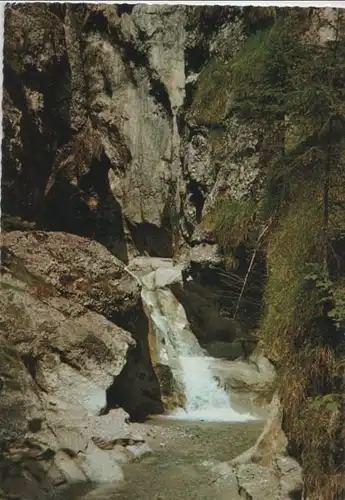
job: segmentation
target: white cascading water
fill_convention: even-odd
[[[175,378],[184,388],[186,399],[186,407],[175,411],[168,417],[180,419],[214,421],[223,421],[240,422],[254,419],[252,415],[239,413],[232,408],[230,397],[213,375],[210,362],[212,358],[206,356],[190,328],[184,309],[169,289],[159,287],[159,270],[143,278],[142,299],[150,316],[156,340],[159,362],[169,365]],[[171,279],[178,274],[178,270],[171,270]],[[166,269],[163,275],[166,279]]]

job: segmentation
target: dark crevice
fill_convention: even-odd
[[[187,47],[185,51],[185,70],[186,74],[191,73],[196,73],[200,72],[203,66],[210,56],[208,44],[204,43],[193,47]]]
[[[22,359],[25,366],[33,380],[36,380],[37,372],[37,359],[33,356],[29,354],[24,354],[23,356],[22,354]]]
[[[38,418],[34,418],[28,421],[28,427],[30,431],[30,432],[34,433],[39,432],[42,428],[42,423],[43,423],[42,419]]]
[[[54,14],[63,22],[65,18],[66,6],[66,5],[67,4],[54,2],[55,3],[50,3],[48,9],[49,7],[50,12],[51,12]]]
[[[4,196],[2,200],[3,211],[11,215],[20,216],[30,221],[38,221],[42,212],[43,191],[51,172],[56,150],[70,138],[69,118],[70,88],[70,71],[67,56],[61,60],[53,62],[45,72],[39,72],[32,67],[26,66],[22,73],[18,73],[8,64],[4,64],[4,86],[13,105],[22,112],[20,127],[21,131],[16,159],[20,167],[11,164],[13,155],[6,140],[2,142],[3,162],[3,176],[2,180]],[[42,95],[43,108],[40,112],[29,109],[24,86],[28,89],[39,91]],[[13,135],[10,127],[6,129],[7,123],[5,119],[5,127],[4,136],[9,138]],[[41,122],[41,127],[37,123],[38,118]],[[50,127],[53,122],[55,127]]]
[[[102,72],[102,73],[104,88],[106,95],[111,98],[113,94],[112,89],[111,83],[108,75],[104,72]]]
[[[121,373],[114,379],[113,384],[106,390],[106,407],[103,414],[114,408],[123,408],[130,416],[131,421],[141,422],[146,420],[149,415],[165,413],[161,397],[158,381],[153,370],[150,377],[145,369],[135,362],[130,353],[126,364]]]
[[[289,492],[289,494],[290,500],[302,500],[303,490],[301,489],[294,489],[294,490]]]
[[[194,206],[196,211],[196,222],[200,224],[202,217],[202,211],[204,206],[205,200],[205,198],[199,185],[196,181],[192,180],[188,183],[187,188],[188,192],[191,194],[190,199]]]
[[[178,132],[181,138],[184,136],[185,131],[186,127],[185,110],[186,109],[185,105],[182,105],[179,109],[176,115],[176,120]],[[181,150],[180,157],[181,155],[181,162],[183,159],[183,155]]]
[[[108,173],[111,165],[107,156],[103,152],[99,160],[94,158],[91,163],[88,172],[80,179],[78,187],[71,185],[68,180],[58,179],[50,192],[46,202],[45,210],[42,215],[42,222],[50,231],[63,231],[94,239],[102,244],[123,262],[128,262],[128,258],[124,230],[121,206],[112,193],[109,183]]]
[[[21,358],[25,366],[33,381],[37,386],[41,392],[46,393],[47,393],[47,391],[37,380],[37,368],[38,358],[35,357],[31,354],[25,354],[21,356]]]
[[[185,93],[184,104],[184,108],[187,109],[191,106],[193,101],[196,88],[197,84],[197,82],[190,82],[185,85]]]
[[[262,301],[265,264],[259,254],[257,267],[253,272],[253,282],[243,295],[240,307],[235,322],[233,319],[234,313],[244,276],[248,268],[248,264],[240,260],[239,268],[229,273],[222,264],[215,265],[192,262],[183,273],[184,286],[173,286],[172,291],[184,308],[188,319],[196,336],[202,342],[218,341],[227,342],[239,338],[252,339],[252,332],[258,327],[262,312]]]
[[[121,42],[121,40],[119,40],[119,45],[123,47],[124,55],[123,59],[128,65],[128,61],[132,61],[136,67],[148,67],[149,63],[147,55],[139,50],[138,49],[133,43],[129,42]]]
[[[152,78],[151,76],[150,82],[151,86],[150,93],[155,99],[159,104],[161,104],[166,111],[170,118],[171,117],[173,116],[171,105],[171,104],[168,92],[164,84],[157,78]]]
[[[107,18],[104,15],[102,11],[93,11],[88,13],[88,15],[86,23],[85,23],[83,31],[85,32],[96,31],[106,33],[109,31],[108,22]]]
[[[135,5],[128,4],[124,3],[125,4],[118,5],[117,8],[118,15],[121,17],[122,15],[126,13],[130,15],[132,12],[135,6]]]
[[[106,406],[101,413],[105,414],[111,409],[121,407],[129,414],[132,421],[143,421],[151,414],[159,414],[164,412],[161,396],[160,386],[151,361],[148,342],[148,337],[149,327],[148,320],[142,308],[138,309],[135,322],[131,324],[128,320],[121,323],[132,333],[137,342],[136,346],[129,349],[126,363],[119,375],[114,378],[113,382],[106,392]]]
[[[172,258],[173,254],[173,239],[170,219],[166,218],[162,223],[161,228],[155,225],[147,222],[144,222],[136,225],[132,224],[128,221],[127,224],[130,231],[133,242],[135,246],[141,255],[147,255],[153,257]]]

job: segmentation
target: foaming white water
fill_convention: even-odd
[[[209,359],[201,356],[193,357],[180,356],[180,362],[184,380],[187,403],[186,412],[192,412],[202,410],[206,410],[211,408],[215,409],[230,408],[230,403],[229,398],[224,389],[220,387],[213,375],[209,365]]]
[[[241,414],[235,411],[231,406],[230,398],[222,386],[221,387],[215,378],[210,367],[210,362],[211,358],[203,356],[180,356],[179,360],[181,365],[187,403],[185,409],[178,409],[170,416],[177,419],[215,421],[223,422],[228,421],[237,422],[251,420],[255,418],[248,414]]]
[[[191,420],[200,420],[216,422],[241,422],[256,419],[252,415],[237,413],[231,406],[230,396],[213,375],[210,362],[213,358],[206,357],[190,327],[184,309],[170,290],[164,287],[163,283],[158,286],[157,271],[144,280],[141,295],[151,320],[151,324],[156,342],[156,346],[159,362],[169,365],[175,378],[184,389],[186,397],[186,405],[184,409],[178,409],[170,415],[165,415],[164,418]],[[171,271],[167,278],[171,279]],[[158,276],[162,282],[162,276]]]
[[[253,420],[257,420],[257,418],[247,413],[243,414],[240,414],[231,408],[214,409],[210,408],[208,409],[203,409],[191,411],[186,411],[182,409],[178,409],[171,413],[163,416],[165,419],[174,420],[199,421],[212,422],[231,422],[236,423],[241,422],[245,422]]]

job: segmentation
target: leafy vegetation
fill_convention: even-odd
[[[205,224],[211,224],[221,246],[224,252],[228,254],[242,244],[253,245],[257,234],[258,229],[255,223],[256,207],[256,202],[253,200],[230,200],[227,198],[219,198],[216,202],[214,209],[205,220]]]
[[[265,309],[261,318],[260,342],[268,357],[275,361],[280,370],[281,396],[285,411],[284,426],[292,447],[302,463],[306,493],[310,499],[337,500],[345,497],[345,426],[341,416],[345,411],[343,394],[345,386],[345,270],[342,263],[345,253],[344,181],[345,137],[345,34],[342,27],[344,12],[336,10],[333,18],[324,20],[312,10],[285,9],[276,12],[274,24],[250,37],[231,65],[232,112],[246,122],[261,122],[264,137],[260,160],[266,174],[266,184],[259,201],[220,199],[209,218],[224,254],[234,255],[240,246],[253,250],[259,246],[265,254],[268,272],[263,298]],[[328,24],[329,40],[320,40],[315,34],[325,20]],[[268,230],[263,239],[258,237],[266,226]],[[247,260],[247,280],[252,261]],[[255,278],[249,276],[249,288]]]
[[[229,96],[229,90],[228,83],[230,76],[230,64],[224,61],[220,58],[212,58],[204,68],[199,76],[198,83],[194,99],[191,108],[191,112],[199,125],[205,125],[211,127],[219,125],[224,121],[227,111]]]

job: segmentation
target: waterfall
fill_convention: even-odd
[[[169,417],[181,419],[216,421],[230,421],[234,422],[252,420],[252,415],[239,413],[232,408],[230,396],[215,378],[211,368],[211,358],[205,355],[191,329],[183,307],[178,301],[167,285],[181,279],[181,270],[177,268],[170,269],[159,269],[142,278],[142,299],[151,321],[152,332],[155,338],[157,361],[170,366],[175,379],[184,389],[186,400],[186,407],[174,411]]]

